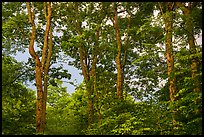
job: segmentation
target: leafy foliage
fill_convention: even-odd
[[[6,80],[1,84],[3,85],[4,84],[2,91],[3,98],[2,99],[2,134],[9,135],[20,135],[24,134],[31,135],[35,133],[35,93],[33,90],[29,89],[19,81],[17,81],[21,79],[20,78],[16,81],[14,81],[19,74],[17,72],[21,72],[23,68],[20,68],[20,64],[14,59],[10,57],[3,57],[2,67],[2,76],[3,80]],[[14,73],[12,73],[16,71],[13,70],[18,70]]]
[[[45,134],[52,135],[61,135],[72,134],[70,135],[78,134],[82,134],[82,129],[86,128],[87,117],[86,113],[87,99],[85,95],[85,91],[84,90],[79,88],[75,93],[71,95],[66,91],[66,87],[62,87],[62,81],[57,79],[56,78],[57,87],[55,86],[50,85],[48,88],[48,99],[47,104],[48,102],[47,111],[47,118]]]

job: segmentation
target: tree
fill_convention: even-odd
[[[32,28],[32,32],[30,38],[29,52],[35,62],[35,72],[36,78],[35,76],[36,81],[37,91],[36,113],[36,124],[37,130],[36,128],[37,133],[42,133],[44,132],[45,122],[46,101],[47,95],[47,91],[48,73],[50,60],[52,52],[52,31],[50,31],[51,21],[51,14],[52,12],[51,7],[51,3],[50,2],[46,3],[44,3],[44,12],[46,20],[46,30],[44,36],[44,44],[42,52],[42,58],[40,62],[39,56],[36,53],[34,49],[34,44],[36,36],[36,26],[34,20],[35,22],[35,10],[34,3],[31,4],[32,3],[27,2],[26,5],[27,6],[29,23],[31,24]],[[48,55],[45,54],[47,54],[48,36],[50,34],[49,42],[49,46]],[[32,10],[31,12],[31,8],[30,4],[32,5]],[[44,81],[43,85],[42,82],[42,81]],[[41,78],[44,77],[44,79]]]
[[[198,63],[199,63],[197,58],[196,55],[197,50],[196,49],[194,33],[195,35],[194,28],[195,25],[193,23],[194,20],[192,16],[192,13],[195,8],[199,3],[195,2],[189,2],[187,7],[186,5],[185,7],[185,3],[177,2],[176,5],[182,10],[185,17],[185,29],[188,39],[189,48],[190,52],[190,56],[192,56],[191,71],[192,79],[194,82],[194,89],[192,89],[196,92],[198,92],[202,89],[201,88],[200,84],[196,75],[199,75],[197,74],[198,68]]]
[[[69,3],[66,8],[72,8],[74,9],[68,17],[67,15],[64,16],[67,16],[69,21],[74,22],[73,26],[69,24],[65,24],[68,26],[67,29],[70,28],[72,34],[77,34],[75,35],[74,36],[74,40],[72,37],[69,41],[71,42],[66,41],[66,45],[64,48],[66,53],[72,57],[76,59],[76,61],[80,62],[80,65],[76,64],[77,67],[81,68],[84,79],[84,80],[86,84],[88,99],[88,115],[89,113],[88,120],[89,129],[93,123],[94,119],[94,103],[93,101],[94,97],[94,92],[96,92],[96,65],[98,61],[98,57],[97,57],[100,53],[98,52],[99,44],[99,40],[101,27],[101,23],[103,19],[99,16],[99,17],[96,22],[96,20],[91,19],[91,17],[87,17],[85,16],[89,14],[89,12],[92,12],[94,4],[90,4],[90,9],[89,7],[88,12],[87,14],[86,11],[82,9],[82,6],[86,5],[88,3]],[[82,25],[83,19],[83,17],[88,20],[88,24],[90,21],[90,27],[93,29],[89,30],[83,29]],[[67,50],[69,50],[73,48],[75,49],[70,52],[73,52],[74,50],[74,54],[71,53],[66,50],[70,45],[74,45],[72,47]],[[100,14],[101,10],[97,11],[95,12]],[[75,14],[74,18],[71,14]],[[66,38],[66,32],[65,34],[64,38],[65,36]],[[75,56],[77,54],[80,56]],[[90,38],[88,37],[91,36]],[[72,44],[77,44],[75,45]]]
[[[175,99],[176,89],[176,81],[174,73],[174,64],[173,51],[172,40],[173,22],[173,15],[172,11],[174,10],[174,5],[175,5],[174,1],[173,3],[167,2],[169,3],[165,3],[163,8],[159,2],[160,9],[162,13],[164,16],[165,29],[166,35],[165,46],[166,44],[166,56],[167,70],[169,85],[170,101],[173,103]],[[173,110],[172,118],[174,127],[176,122],[175,119],[175,110]]]
[[[118,4],[114,3],[113,7],[114,9],[113,14],[114,12],[114,15],[113,19],[111,18],[115,31],[116,38],[117,44],[117,53],[115,61],[117,66],[117,95],[119,99],[123,99],[123,91],[124,75],[124,71],[127,55],[127,53],[129,42],[128,31],[126,35],[127,35],[125,39],[126,39],[125,44],[123,48],[124,50],[123,57],[121,57],[122,55],[122,49],[121,36],[118,24]],[[128,22],[127,29],[129,32],[130,26],[130,18],[128,18]],[[129,9],[126,9],[126,10],[130,12]]]

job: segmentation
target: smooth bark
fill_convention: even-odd
[[[31,23],[32,27],[31,38],[30,36],[29,52],[33,59],[34,59],[35,63],[35,77],[37,90],[37,94],[36,109],[36,131],[37,133],[42,132],[42,116],[43,104],[42,99],[43,101],[43,94],[42,79],[41,66],[42,66],[38,56],[35,52],[34,47],[34,43],[36,35],[36,29],[34,21],[35,15],[35,10],[33,5],[32,9],[33,7],[33,11],[31,11],[30,3],[28,1],[26,4],[28,12],[29,23]]]
[[[116,85],[117,93],[118,98],[121,100],[123,99],[122,81],[122,71],[121,56],[121,47],[122,47],[120,35],[120,31],[118,25],[118,19],[117,6],[115,3],[114,8],[114,16],[113,25],[115,30],[117,45],[117,53],[115,61],[116,62],[117,70],[117,81]]]
[[[122,48],[121,37],[120,30],[118,24],[118,17],[117,6],[114,2],[114,16],[113,20],[112,20],[115,32],[117,44],[117,53],[115,61],[116,62],[117,70],[117,81],[116,85],[117,93],[117,97],[121,100],[123,100],[123,88],[124,78],[125,76],[124,71],[126,63],[128,50],[129,44],[129,37],[128,35],[130,27],[130,16],[128,19],[128,25],[127,30],[125,43],[124,47],[124,51],[123,51],[124,53],[122,57]]]
[[[45,117],[46,107],[47,89],[48,73],[49,69],[49,65],[51,56],[52,46],[52,40],[50,40],[50,45],[49,50],[48,57],[46,56],[48,39],[48,35],[50,30],[51,18],[51,4],[52,3],[48,2],[48,15],[46,19],[46,29],[45,33],[43,50],[42,55],[42,60],[40,61],[39,57],[36,53],[34,49],[34,43],[36,36],[36,27],[34,22],[35,18],[35,9],[33,3],[32,6],[32,10],[31,12],[30,2],[26,2],[26,7],[27,5],[29,23],[30,23],[32,27],[31,38],[30,36],[29,52],[35,62],[35,76],[37,91],[36,111],[36,132],[41,134],[44,132],[45,124]],[[45,59],[47,59],[46,62],[46,67],[44,68]],[[43,72],[44,74],[44,80],[43,77]],[[44,86],[43,84],[44,81]]]
[[[176,79],[174,75],[174,66],[173,49],[172,40],[173,22],[173,14],[174,2],[168,2],[166,6],[166,9],[163,8],[159,2],[160,11],[162,12],[162,13],[164,17],[165,28],[166,36],[165,42],[166,52],[166,56],[167,70],[169,85],[169,91],[171,104],[175,101],[176,85]],[[173,109],[172,114],[172,122],[175,128],[176,125],[175,114],[176,113],[175,109]],[[165,12],[162,11],[166,10],[165,11]]]

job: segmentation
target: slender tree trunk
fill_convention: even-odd
[[[127,20],[128,24],[127,28],[126,37],[124,48],[124,55],[122,59],[122,86],[124,82],[125,75],[124,70],[125,72],[125,67],[127,59],[128,50],[129,46],[129,37],[130,23],[130,16]],[[128,11],[129,13],[129,10]]]
[[[47,50],[48,36],[50,28],[51,14],[51,6],[49,1],[48,6],[48,15],[46,19],[47,20],[46,27],[43,51],[42,54],[43,58],[41,62],[38,56],[35,52],[34,47],[34,43],[36,35],[36,27],[34,22],[35,18],[35,12],[34,5],[32,5],[32,10],[31,12],[30,2],[26,2],[26,7],[27,5],[29,23],[31,23],[32,27],[32,31],[30,39],[29,50],[30,55],[31,55],[35,62],[35,75],[37,91],[36,111],[36,132],[42,134],[43,134],[45,126],[45,115],[46,107],[47,89],[47,75],[48,73],[50,60],[52,47],[50,45],[50,49],[51,49],[48,54],[46,65],[46,68],[43,67],[45,62],[46,54]],[[44,71],[44,90],[43,87],[43,82],[42,77]]]
[[[43,104],[43,119],[42,123],[43,133],[45,128],[46,113],[46,109],[47,95],[48,79],[48,73],[51,59],[52,51],[52,39],[51,22],[51,12],[52,14],[51,8],[51,4],[52,3],[48,2],[48,8],[47,6],[48,15],[46,15],[46,8],[45,11],[45,16],[47,21],[46,24],[46,29],[44,37],[44,43],[42,55],[42,61],[41,61],[43,65],[42,64],[42,68],[44,71],[44,87],[43,98],[44,96],[43,101],[44,101]],[[49,48],[48,51],[47,50],[48,40],[48,35],[50,34],[49,44]],[[47,58],[46,57],[47,52],[48,52]],[[46,63],[45,61],[46,59]],[[45,5],[46,7],[46,4]],[[44,66],[46,67],[43,67]]]
[[[193,83],[193,91],[196,92],[201,92],[202,90],[201,84],[197,76],[198,72],[198,65],[196,57],[193,55],[196,54],[196,49],[194,33],[193,19],[191,13],[193,9],[192,8],[198,3],[194,2],[189,2],[187,7],[185,4],[180,2],[176,2],[176,5],[182,10],[184,15],[185,15],[185,30],[188,37],[188,41],[190,53],[191,59],[191,75]],[[196,111],[196,114],[202,114],[202,108],[194,110]],[[197,99],[195,103],[198,104],[202,104],[201,99]]]
[[[31,23],[32,27],[32,31],[30,39],[29,52],[33,59],[34,59],[35,63],[35,77],[36,81],[37,93],[36,110],[36,132],[38,133],[42,133],[42,118],[43,102],[43,94],[42,79],[42,75],[41,68],[42,66],[38,56],[35,52],[34,49],[34,43],[36,35],[36,29],[34,21],[35,15],[35,11],[34,6],[32,7],[33,11],[31,11],[30,3],[28,2],[27,1],[26,6],[27,6],[29,22]]]
[[[165,23],[166,39],[165,43],[166,47],[166,53],[167,69],[169,85],[170,99],[172,103],[175,101],[175,96],[174,98],[176,91],[176,79],[174,75],[174,65],[173,50],[172,39],[173,23],[173,12],[172,14],[174,3],[168,2],[168,11],[165,18]],[[175,110],[174,111],[173,109],[172,120],[174,127],[176,122],[175,117],[175,112],[176,114]]]
[[[173,51],[172,40],[173,22],[173,13],[172,13],[174,5],[174,2],[168,2],[166,6],[167,6],[165,14],[163,13],[163,9],[160,3],[159,2],[160,9],[162,13],[164,16],[165,27],[166,37],[165,43],[166,49],[166,54],[167,70],[169,85],[169,89],[171,105],[175,101],[176,85],[176,79],[174,75],[174,64]],[[176,113],[175,109],[173,109],[172,116],[172,120],[174,127],[176,126],[175,113]]]
[[[170,94],[170,100],[173,101],[175,100],[174,96],[176,89],[175,84],[176,80],[175,82],[175,77],[173,76],[174,70],[174,61],[173,54],[172,37],[172,24],[173,22],[171,14],[170,16],[166,17],[165,22],[166,38],[165,44],[166,46],[166,55],[167,67],[168,79],[170,84],[169,88]]]
[[[198,72],[198,68],[197,57],[195,57],[196,51],[195,39],[194,35],[194,31],[193,20],[191,16],[192,8],[192,4],[189,4],[187,8],[183,9],[184,13],[185,17],[186,15],[187,21],[186,19],[187,31],[188,41],[190,52],[190,56],[192,56],[191,63],[191,75],[193,83],[193,91],[195,92],[199,92],[203,91],[201,89],[201,85],[199,80],[197,76]],[[198,114],[202,114],[202,108],[201,108],[196,109],[196,113]],[[196,102],[196,104],[202,104],[201,99],[197,99]]]
[[[128,19],[128,23],[127,32],[124,48],[124,54],[122,57],[122,48],[120,32],[118,25],[118,17],[117,10],[117,6],[115,3],[114,8],[114,19],[112,20],[116,35],[117,47],[117,51],[118,49],[116,57],[117,73],[117,97],[121,100],[123,100],[124,96],[123,98],[123,88],[124,78],[125,74],[124,73],[127,57],[129,41],[129,37],[128,35],[130,27],[130,16]]]
[[[43,116],[43,120],[44,118],[43,124],[43,128],[45,128],[46,120],[46,109],[47,95],[48,80],[48,73],[50,65],[51,58],[52,52],[52,31],[50,31],[49,47],[48,56],[46,62],[44,73],[44,107],[43,111],[44,109]]]
[[[89,120],[88,124],[88,127],[91,128],[92,128],[92,125],[94,121],[94,99],[93,95],[96,91],[96,71],[97,55],[97,49],[98,45],[99,35],[100,28],[98,26],[96,33],[96,41],[95,46],[93,50],[92,57],[92,62],[90,72],[88,72],[90,77],[89,81],[86,83],[88,87],[87,90],[88,88],[88,113],[89,117],[88,122]]]
[[[99,96],[100,96],[98,91],[96,89],[97,92],[96,97],[96,101],[97,105],[96,103],[97,106],[96,107],[98,115],[98,122],[99,128],[102,124],[102,118],[101,109],[101,105],[100,105],[97,103],[101,100],[99,100]]]
[[[86,61],[84,60],[87,60],[87,56],[84,54],[86,54],[84,48],[82,44],[80,44],[79,52],[80,54],[80,61],[82,69],[82,73],[84,77],[85,82],[88,95],[88,128],[92,128],[91,127],[93,123],[93,117],[94,113],[93,106],[93,97],[92,99],[93,92],[92,83],[93,85],[92,80],[92,76],[90,79],[89,71],[88,71],[89,69]]]
[[[113,23],[116,35],[117,45],[117,53],[115,61],[116,61],[117,69],[117,82],[116,86],[117,92],[117,97],[121,100],[123,100],[123,92],[122,88],[123,82],[122,84],[123,79],[123,75],[122,77],[123,72],[121,71],[123,71],[121,61],[121,47],[122,47],[120,35],[120,31],[118,25],[118,20],[117,7],[115,3],[114,8],[114,20],[112,21]]]
[[[36,81],[37,91],[37,95],[36,110],[36,123],[37,133],[43,133],[43,129],[42,125],[43,119],[43,97],[44,99],[43,94],[42,79],[41,80],[42,75],[41,72],[41,68],[37,67],[36,66],[35,72],[36,70]]]
[[[51,4],[49,1],[47,5],[45,1],[44,6],[44,10],[46,22],[46,28],[44,36],[44,43],[42,53],[42,61],[41,59],[42,67],[42,72],[43,72],[45,64],[46,57],[47,53],[48,37],[50,31],[51,21]],[[47,10],[48,13],[46,13],[46,8]]]
[[[96,72],[97,56],[98,54],[97,49],[99,46],[99,41],[98,43],[99,39],[99,35],[101,28],[102,27],[97,27],[96,34],[96,40],[95,45],[93,49],[92,58],[92,65],[90,73],[90,79],[93,80],[92,88],[94,92],[95,94],[96,92],[96,96],[95,99],[98,99],[99,95],[98,91],[97,90],[96,79],[97,75],[96,77]],[[100,115],[101,117],[100,111],[101,110],[97,108],[98,113],[100,116],[98,117],[99,119],[98,118],[99,122],[101,119]],[[94,102],[94,97],[93,100]]]
[[[187,18],[186,24],[187,26],[188,34],[187,32],[188,37],[188,41],[190,52],[190,53],[192,56],[191,71],[192,79],[194,83],[194,90],[195,92],[199,92],[200,90],[200,85],[198,80],[196,76],[197,72],[197,67],[198,69],[197,64],[196,57],[194,57],[194,54],[196,54],[196,48],[194,35],[193,26],[193,18],[192,20],[190,13],[191,15],[190,4],[188,9],[184,10],[184,14]]]

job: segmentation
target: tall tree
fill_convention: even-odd
[[[88,94],[88,128],[92,128],[91,127],[93,123],[94,117],[93,97],[92,96],[94,92],[94,90],[93,85],[94,87],[93,78],[94,78],[96,73],[95,72],[97,59],[95,53],[93,54],[92,67],[93,68],[89,68],[89,62],[90,64],[88,57],[89,56],[86,49],[85,48],[82,42],[80,42],[79,45],[79,50],[80,62],[82,70],[82,74],[83,74],[86,85],[87,90]],[[78,19],[76,21],[76,26],[77,34],[80,36],[82,36],[82,32],[81,27],[82,21]],[[79,16],[79,3],[76,3],[75,5],[76,15],[79,19],[80,14]]]
[[[191,72],[192,80],[194,84],[194,91],[197,92],[201,91],[201,86],[197,76],[195,75],[198,75],[198,60],[195,55],[196,53],[196,46],[195,42],[196,40],[194,36],[195,35],[194,28],[195,26],[193,22],[194,21],[193,17],[192,12],[198,4],[198,2],[188,2],[186,6],[186,3],[178,2],[176,2],[176,5],[182,10],[185,17],[185,23],[186,29],[185,29],[188,39],[189,48],[190,52],[190,56],[192,56],[191,62]]]
[[[166,55],[167,71],[169,84],[169,88],[170,100],[172,104],[175,100],[176,88],[176,79],[174,75],[174,66],[173,49],[172,40],[173,22],[173,15],[174,7],[175,3],[173,2],[169,2],[167,3],[163,3],[163,7],[161,3],[158,3],[160,8],[160,10],[163,15],[163,17],[165,25],[166,38],[165,41]],[[172,119],[173,124],[174,126],[176,122],[175,119],[175,110],[173,110]]]
[[[36,36],[35,14],[35,8],[34,3],[27,2],[26,5],[27,6],[29,23],[31,24],[32,28],[32,30],[30,38],[29,52],[35,62],[35,76],[37,91],[36,113],[36,132],[38,133],[42,133],[44,132],[45,122],[45,112],[46,106],[47,90],[48,72],[49,68],[52,49],[52,31],[50,31],[51,23],[51,12],[52,14],[51,6],[51,2],[45,3],[44,4],[44,12],[46,20],[46,28],[44,36],[44,43],[42,53],[42,58],[40,62],[39,56],[36,53],[34,49],[34,44]],[[48,36],[50,32],[50,36],[49,47],[48,49]],[[32,11],[31,8],[31,4],[32,6]],[[48,56],[47,54],[48,51]],[[44,80],[43,78],[44,75]],[[45,63],[46,61],[46,65]]]
[[[99,41],[101,29],[101,23],[103,19],[103,17],[101,17],[101,7],[97,10],[94,9],[97,4],[95,3],[85,3],[76,2],[72,3],[69,3],[65,5],[60,6],[66,8],[69,12],[64,12],[63,16],[65,16],[65,21],[64,19],[62,23],[67,27],[64,33],[62,40],[63,42],[62,47],[66,54],[75,59],[76,60],[70,64],[72,64],[76,67],[81,69],[85,84],[87,89],[88,103],[88,127],[90,128],[93,123],[94,119],[94,95],[96,91],[96,69],[97,71],[96,65],[98,61],[99,49]],[[99,16],[90,16],[91,14],[95,14],[93,15],[99,14]],[[85,21],[87,24],[85,27],[84,24]],[[89,29],[85,28],[89,26]],[[69,23],[72,22],[72,24]]]
[[[124,75],[124,70],[126,62],[128,47],[129,43],[129,39],[128,32],[126,34],[125,43],[123,47],[122,48],[121,36],[119,27],[118,18],[118,9],[119,3],[114,3],[113,6],[114,12],[113,10],[114,16],[115,17],[111,18],[114,27],[116,40],[117,42],[117,54],[115,60],[117,67],[117,80],[116,84],[117,94],[118,97],[121,101],[123,98],[123,91]],[[127,29],[129,32],[130,26],[130,17],[128,17],[127,20],[128,20]],[[125,10],[129,11],[128,9]]]

